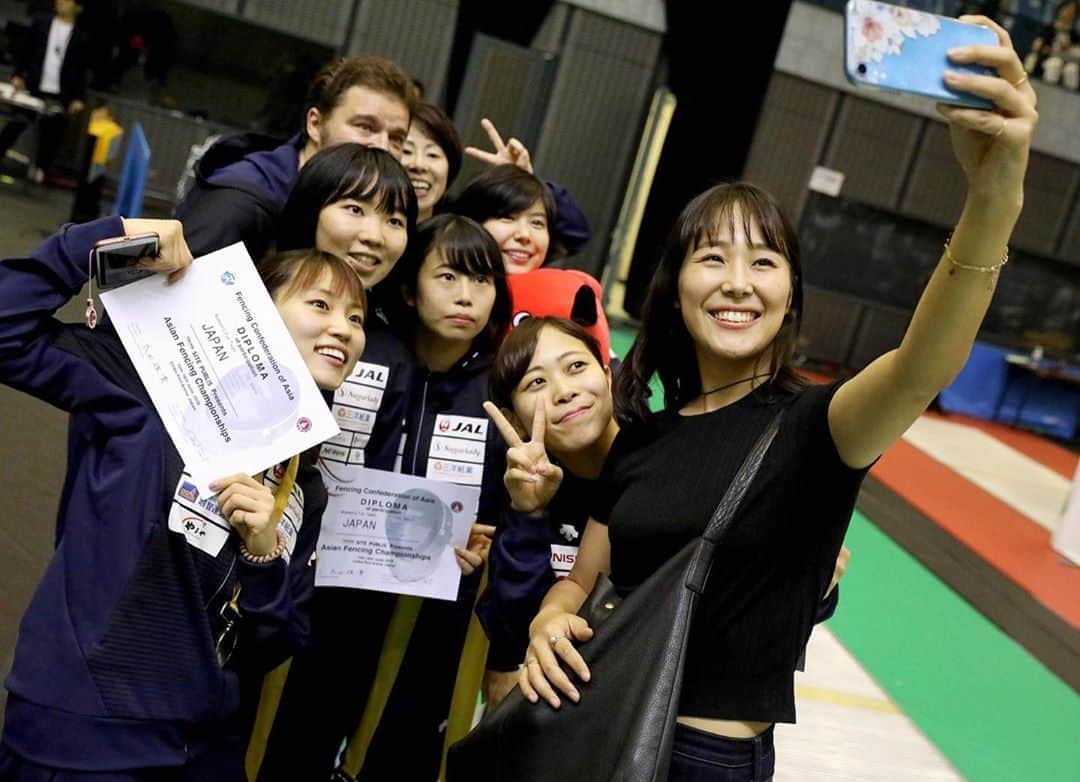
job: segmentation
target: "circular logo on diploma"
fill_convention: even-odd
[[[450,508],[436,495],[425,489],[415,489],[396,495],[388,504],[385,515],[386,522],[384,527],[393,558],[392,573],[397,580],[404,582],[421,580],[434,572],[445,549],[451,540],[453,528]]]
[[[215,384],[213,375],[196,378],[193,389],[199,404],[185,412],[184,428],[207,449],[216,450],[211,443],[220,442],[232,443],[245,448],[263,445],[282,436],[300,423],[297,417],[300,405],[298,392],[299,384],[293,371],[287,366],[279,365],[280,377],[263,364],[245,364],[228,369]]]

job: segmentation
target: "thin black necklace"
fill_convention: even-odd
[[[707,391],[702,391],[700,394],[701,398],[734,386],[761,378],[770,377],[770,373],[761,373],[714,388]]]

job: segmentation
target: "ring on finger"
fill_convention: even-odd
[[[1006,119],[1003,117],[1001,117],[1001,124],[998,130],[991,138],[996,138],[1000,136],[1005,131],[1006,127]]]
[[[527,666],[530,664],[534,663],[538,663],[538,659],[535,657],[530,657],[525,660],[525,665]]]
[[[566,637],[562,635],[552,635],[549,639],[549,645],[554,648],[558,641]]]
[[[1028,81],[1029,75],[1025,73],[1020,79],[1014,82],[1010,82],[1013,87],[1018,88],[1026,82]]]

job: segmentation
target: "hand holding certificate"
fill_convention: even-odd
[[[238,243],[198,259],[180,280],[170,285],[160,274],[102,294],[102,299],[129,355],[183,461],[203,490],[210,480],[234,473],[253,474],[338,434],[339,429],[243,245]]]

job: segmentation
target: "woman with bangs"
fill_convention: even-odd
[[[363,766],[339,769],[359,780],[436,779],[445,750],[452,696],[487,551],[505,497],[500,480],[505,469],[505,450],[497,431],[490,426],[484,411],[490,366],[510,319],[510,296],[498,249],[488,232],[470,219],[455,215],[439,215],[421,224],[415,241],[400,266],[400,315],[391,316],[395,323],[406,323],[403,333],[415,364],[400,472],[481,487],[478,515],[467,549],[454,549],[464,575],[456,602],[423,600],[401,666],[378,725],[362,754],[355,745],[346,757],[363,756]],[[446,427],[465,427],[482,434],[482,453],[456,472],[444,472],[435,435]],[[471,716],[476,691],[462,704]],[[377,352],[381,346],[377,337],[370,349]],[[482,670],[482,658],[473,666]]]
[[[593,680],[575,644],[588,642],[593,630],[575,614],[603,571],[623,595],[632,592],[686,545],[700,536],[746,455],[782,410],[780,427],[728,533],[716,546],[710,576],[693,616],[668,779],[754,782],[771,778],[776,764],[771,739],[775,722],[795,722],[793,670],[812,627],[815,607],[826,590],[865,473],[963,367],[1007,258],[1007,244],[1024,202],[1023,184],[1036,117],[1034,93],[1004,30],[988,18],[971,16],[962,19],[995,30],[999,46],[952,49],[953,61],[984,65],[997,75],[945,74],[949,87],[985,98],[995,106],[989,111],[938,106],[950,125],[953,149],[968,186],[963,211],[921,298],[901,344],[846,381],[806,386],[790,364],[802,311],[802,280],[797,237],[772,196],[748,184],[718,185],[694,199],[680,215],[646,297],[641,330],[616,380],[616,412],[623,426],[612,444],[573,571],[549,591],[535,620],[520,682],[525,697],[559,708],[564,697],[576,702],[605,683]],[[665,388],[664,411],[650,412],[648,383],[656,374]]]
[[[369,698],[375,680],[376,668],[392,611],[418,611],[407,647],[399,650],[401,667],[380,716],[364,738],[351,741],[345,759],[363,758],[336,770],[340,779],[435,779],[442,761],[452,694],[487,551],[504,496],[501,480],[505,467],[505,448],[484,414],[489,368],[510,317],[510,297],[498,249],[490,235],[474,221],[455,215],[441,215],[422,223],[392,278],[400,282],[396,301],[383,297],[397,336],[384,328],[371,331],[363,361],[382,366],[400,358],[403,346],[412,365],[405,409],[404,440],[396,471],[481,487],[478,522],[473,528],[468,547],[454,549],[464,576],[456,601],[422,600],[350,589],[317,590],[331,597],[335,610],[320,627],[318,647],[326,651],[305,665],[300,679],[295,659],[259,779],[263,780],[327,779],[333,770],[342,743],[355,735]],[[437,453],[437,431],[462,426],[482,435],[480,453],[451,473]],[[348,470],[335,462],[326,465],[339,478]],[[475,702],[475,692],[468,705],[470,715]]]
[[[454,204],[455,211],[479,222],[491,233],[500,249],[509,278],[514,304],[514,323],[525,317],[551,316],[567,318],[586,327],[599,340],[604,355],[610,357],[610,333],[602,303],[603,296],[599,281],[581,270],[551,268],[546,265],[566,253],[551,231],[557,216],[555,201],[545,184],[529,172],[510,165],[498,165],[481,174],[466,187]]]
[[[463,150],[457,130],[451,118],[438,106],[422,101],[414,108],[407,138],[403,147],[402,164],[408,173],[417,197],[420,221],[426,220],[442,209],[444,198],[461,169]]]
[[[321,466],[337,473],[360,466],[393,471],[402,437],[413,365],[408,348],[390,331],[387,314],[398,298],[392,275],[416,230],[417,202],[407,174],[399,162],[385,151],[347,142],[319,150],[303,167],[280,216],[275,244],[279,252],[312,246],[346,260],[366,290],[372,315],[367,322],[367,348],[334,398],[333,411],[343,432],[323,445],[319,453]],[[347,696],[324,703],[324,689],[339,686],[320,678],[325,671],[339,672],[353,665],[361,673],[374,666],[378,653],[378,643],[355,645],[353,632],[339,639],[342,616],[362,614],[368,617],[367,633],[380,636],[389,621],[394,603],[373,592],[358,596],[353,590],[319,587],[312,602],[310,643],[292,658],[284,683],[279,677],[269,682],[247,759],[259,779],[307,779],[311,768],[325,768],[324,779],[350,723],[352,704]],[[350,676],[360,701],[371,682]],[[363,406],[358,415],[371,426],[355,421],[357,404]]]
[[[323,149],[311,157],[303,168],[279,219],[276,241],[278,251],[312,246],[347,259],[362,280],[366,289],[372,290],[391,273],[415,230],[418,206],[408,175],[399,162],[386,152],[353,143],[345,143]]]
[[[552,247],[552,230],[557,214],[554,198],[544,183],[531,173],[513,165],[503,163],[480,174],[468,184],[454,203],[454,212],[468,217],[483,225],[493,237],[500,250],[508,275],[523,274],[539,269],[562,252],[558,247]]]
[[[416,229],[417,202],[407,174],[398,161],[384,151],[347,142],[318,151],[303,167],[281,215],[275,244],[280,251],[312,246],[346,259],[360,277],[371,301],[372,316],[366,325],[369,334],[388,330],[388,313],[396,306],[398,285],[391,276]],[[400,437],[410,365],[404,343],[396,351],[383,350],[386,360],[379,364],[366,355],[357,365],[354,375],[338,393],[340,405],[355,386],[373,387],[366,412],[374,419],[374,428],[367,433],[347,431],[323,450],[323,459],[387,470],[393,469]]]
[[[459,134],[450,117],[437,105],[422,101],[414,108],[408,136],[403,148],[402,164],[408,172],[417,196],[420,221],[441,213],[460,213],[448,192],[460,171],[464,154],[491,166],[510,165],[532,176],[533,170],[529,151],[519,140],[512,138],[506,143],[489,119],[481,119],[481,126],[491,143],[492,151],[470,146],[462,148]],[[587,220],[581,208],[566,188],[554,182],[541,182],[553,204],[550,214],[552,232],[568,255],[577,254],[585,245],[591,236]]]
[[[51,315],[87,283],[87,256],[98,240],[154,232],[160,239],[160,255],[138,261],[142,267],[178,280],[192,260],[178,221],[111,218],[66,227],[26,257],[0,262],[0,380],[72,413],[64,494],[58,513],[56,551],[23,619],[12,668],[0,755],[0,778],[14,782],[162,782],[177,780],[235,782],[243,777],[243,747],[264,674],[306,643],[315,570],[310,565],[327,494],[309,452],[258,475],[226,475],[210,485],[216,496],[201,498],[114,329],[57,323]],[[316,385],[329,395],[345,380],[364,347],[365,294],[354,273],[341,258],[310,249],[272,256],[258,267],[262,278]],[[206,525],[191,525],[193,515]]]

